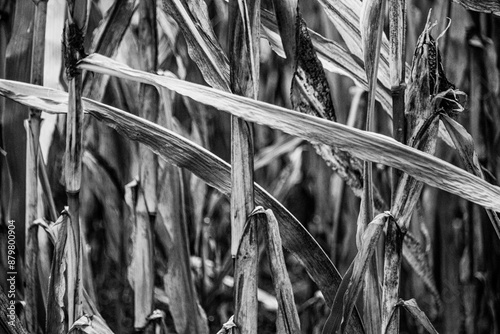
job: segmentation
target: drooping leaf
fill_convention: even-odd
[[[328,39],[308,28],[308,31],[319,59],[322,63],[325,70],[349,76],[353,80],[366,90],[368,89],[368,85],[365,72],[363,68],[361,60],[345,49],[336,42]],[[284,49],[281,38],[280,38],[275,16],[267,10],[262,10],[262,17],[263,35],[267,38],[275,52],[280,56],[285,57]],[[391,116],[391,98],[389,90],[389,82],[384,82],[381,77],[381,86],[377,90],[377,97],[386,112]]]
[[[441,118],[454,144],[458,151],[459,155],[464,163],[467,170],[475,175],[484,179],[484,176],[479,163],[477,155],[474,149],[474,140],[464,127],[444,113]],[[500,238],[500,219],[495,211],[487,210],[487,214],[493,226],[498,237]]]
[[[112,58],[116,52],[121,41],[129,25],[137,3],[135,0],[125,0],[123,1],[115,1],[105,17],[100,24],[94,33],[92,40],[91,52],[95,52]],[[83,96],[97,100],[102,100],[109,77],[101,75],[92,75],[86,71],[83,78]]]
[[[266,210],[265,213],[267,222],[266,227],[267,250],[271,269],[274,287],[278,302],[278,313],[277,324],[278,332],[289,334],[300,332],[300,325],[299,318],[295,304],[291,282],[286,270],[286,266],[282,248],[281,238],[279,234],[279,226],[274,213],[270,210]]]
[[[67,287],[67,280],[66,276],[67,272],[67,258],[72,256],[70,254],[66,255],[66,249],[70,243],[68,240],[68,224],[69,216],[65,210],[55,223],[56,225],[61,224],[57,238],[54,255],[52,262],[50,279],[48,289],[48,297],[46,331],[49,333],[62,334],[67,332],[69,327],[68,323],[67,308],[67,302],[65,298]]]
[[[418,306],[415,300],[416,299],[411,299],[407,301],[401,300],[398,304],[404,307],[427,331],[428,333],[432,334],[436,334],[438,333],[430,321],[425,314]]]
[[[131,114],[95,101],[84,99],[87,111],[109,126],[114,128],[127,137],[147,145],[165,160],[180,167],[188,169],[210,185],[217,189],[226,196],[230,194],[230,166],[219,158],[208,151],[173,132]],[[280,233],[283,243],[283,247],[292,253],[304,266],[312,278],[322,291],[328,303],[332,303],[341,278],[329,259],[317,243],[307,231],[283,206],[259,186],[255,184],[256,204],[270,208],[276,214],[280,227]],[[27,95],[18,95],[5,90],[6,81],[0,80],[1,94],[21,97],[20,101],[28,105],[32,103],[48,112],[65,113],[67,109],[67,94],[63,92],[25,84],[23,86]],[[30,95],[39,93],[37,97]],[[15,87],[20,83],[14,83]]]
[[[497,0],[452,0],[457,3],[458,3],[464,7],[469,10],[481,12],[486,13],[490,13],[495,15],[500,16],[500,2]]]
[[[355,129],[336,123],[294,112],[290,110],[183,81],[167,76],[159,76],[134,70],[99,55],[92,55],[81,61],[80,66],[87,69],[120,76],[124,78],[146,82],[173,90],[192,99],[238,116],[250,121],[269,126],[308,140],[312,142],[318,142],[344,150],[358,158],[384,164],[402,170],[418,180],[454,194],[493,210],[500,211],[500,205],[494,200],[500,193],[500,189],[456,167],[437,158],[401,144],[388,137]],[[26,96],[24,92],[15,99],[28,102],[32,97]],[[16,94],[12,91],[2,89],[4,95],[15,98]],[[28,92],[34,88],[28,86]],[[295,125],[302,124],[301,128]]]
[[[345,275],[342,281],[341,285],[346,287],[345,294],[340,288],[335,296],[335,300],[328,318],[323,329],[323,334],[345,333],[345,331],[353,310],[358,296],[363,288],[364,277],[378,240],[381,234],[385,224],[389,216],[387,213],[381,213],[373,221],[369,223],[363,235],[362,239],[361,248],[353,261],[352,268],[352,275]]]
[[[440,295],[436,283],[432,269],[427,259],[427,255],[420,242],[410,233],[407,232],[403,240],[403,252],[405,260],[407,261],[414,271],[420,278],[433,297],[439,309],[442,303]]]
[[[200,69],[207,83],[214,87],[222,90],[229,91],[229,63],[214,33],[208,18],[208,14],[206,5],[204,1],[196,1],[197,6],[188,6],[191,1],[181,0],[163,0],[164,8],[175,20],[179,24],[187,43],[190,56]]]

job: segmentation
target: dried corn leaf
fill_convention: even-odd
[[[380,48],[383,29],[385,10],[385,1],[381,0],[366,0],[363,2],[360,20],[360,30],[364,63],[365,65],[365,70],[369,83],[372,81],[377,82],[372,78],[377,78],[378,68],[378,60],[380,56]]]
[[[456,3],[458,3],[464,7],[469,10],[492,14],[500,16],[500,2],[497,0],[452,0]]]
[[[130,223],[128,224],[131,228],[130,235],[130,242],[127,248],[129,250],[130,262],[127,271],[127,277],[130,285],[134,292],[134,326],[135,330],[144,328],[147,324],[147,317],[151,314],[153,309],[154,277],[155,275],[153,267],[153,241],[150,218],[147,206],[145,199],[144,190],[137,181],[133,181],[125,186],[125,202],[129,210],[129,217]]]
[[[171,76],[159,76],[134,70],[110,59],[94,54],[81,61],[80,66],[90,70],[97,71],[168,88],[199,102],[206,104],[253,122],[269,126],[308,140],[312,142],[318,142],[347,151],[353,156],[361,159],[384,164],[402,170],[418,180],[443,190],[450,192],[487,208],[500,212],[500,206],[495,198],[500,195],[500,189],[466,172],[459,168],[418,150],[399,143],[388,137],[351,128],[340,124],[298,113],[276,106],[234,95],[210,88],[176,79]],[[24,93],[15,99],[27,102],[32,98]],[[3,95],[17,97],[13,91],[3,90]],[[17,84],[27,88],[28,92],[33,90],[33,86]],[[41,101],[35,98],[35,104]],[[301,123],[301,128],[295,125]]]
[[[437,287],[432,269],[427,258],[427,255],[425,250],[418,240],[410,233],[406,233],[403,242],[403,253],[406,260],[415,272],[421,279],[431,294],[439,310],[442,304],[440,295]]]
[[[26,227],[25,223],[26,193],[26,149],[27,145],[25,133],[24,120],[29,113],[28,109],[10,100],[3,100],[2,105],[3,110],[1,115],[3,148],[7,154],[6,160],[11,181],[11,186],[1,186],[2,196],[8,204],[4,217],[16,220],[16,229],[21,232],[16,234],[16,242],[20,245],[26,245],[26,237],[25,233]],[[36,6],[31,2],[20,1],[15,3],[15,11],[10,40],[5,51],[5,78],[29,83],[31,74],[31,63],[33,32],[33,20]],[[25,247],[19,247],[19,255],[24,258]],[[8,110],[13,112],[5,112]]]
[[[441,118],[456,147],[461,158],[465,165],[466,170],[483,179],[484,177],[477,155],[474,149],[474,140],[464,127],[444,113]],[[500,238],[500,219],[495,211],[487,210],[487,214],[493,226],[498,237]]]
[[[342,37],[346,43],[349,50],[351,52],[360,59],[363,59],[363,52],[362,47],[361,32],[359,28],[360,17],[360,13],[362,13],[362,2],[358,0],[317,0],[323,7],[328,17],[338,30]],[[380,81],[389,84],[385,87],[390,87],[389,82],[389,64],[388,60],[389,48],[389,44],[384,34],[382,40],[380,59],[380,69],[378,78]]]
[[[113,334],[113,332],[106,326],[104,321],[100,315],[90,315],[84,314],[83,316],[76,320],[70,328],[69,333],[80,333],[82,332],[88,334]]]
[[[51,267],[51,272],[48,289],[47,319],[46,330],[49,333],[60,334],[67,333],[69,328],[67,315],[68,309],[67,300],[65,296],[69,287],[67,282],[68,260],[74,260],[71,255],[73,252],[66,251],[70,246],[71,242],[68,237],[69,216],[67,212],[63,211],[61,215],[55,224],[60,226],[55,247],[54,255]]]
[[[281,238],[279,234],[279,226],[274,213],[270,210],[265,210],[267,224],[264,223],[266,233],[267,245],[267,249],[275,292],[278,303],[277,332],[291,334],[300,332],[300,323],[294,299],[292,287],[286,268],[286,265],[283,253]]]
[[[291,67],[295,66],[296,50],[296,33],[294,29],[290,29],[290,27],[294,27],[297,20],[298,4],[298,0],[273,0],[274,7],[276,15],[276,20],[279,28],[279,32],[283,45],[288,63]]]
[[[230,195],[230,166],[212,153],[193,143],[173,132],[123,111],[85,98],[87,111],[132,140],[136,140],[148,146],[165,160],[178,166],[189,170],[225,195]],[[270,208],[277,215],[284,248],[293,253],[304,266],[323,293],[328,303],[332,304],[341,277],[327,256],[303,226],[277,201],[259,186],[255,184],[256,203]],[[29,101],[48,112],[65,113],[67,108],[67,93],[31,85],[25,84],[23,86],[30,93],[40,93],[40,88],[43,92],[42,95],[35,96],[25,95],[21,99],[25,104]],[[0,79],[0,88],[7,82]],[[3,87],[0,94],[7,94]],[[10,90],[12,97],[16,96]],[[20,84],[15,82],[15,86]]]
[[[126,0],[122,1],[115,1],[113,5],[108,11],[108,13],[95,31],[92,40],[91,51],[110,57],[114,56],[125,33],[128,28],[137,3],[135,0]],[[109,77],[101,75],[91,75],[86,71],[83,78],[83,96],[98,100],[102,100]]]
[[[230,52],[230,88],[233,93],[255,99],[258,98],[260,60],[259,56],[260,26],[260,0],[239,0],[230,3],[229,8],[228,36]],[[254,208],[253,179],[253,158],[254,152],[252,127],[241,119],[231,116],[231,160],[232,172],[231,179],[232,183],[231,202],[231,256],[236,256],[239,242],[247,218]],[[235,318],[241,318],[239,307],[236,303]],[[241,283],[238,282],[239,273],[235,272],[237,285]]]
[[[411,299],[407,301],[405,301],[401,300],[398,304],[404,307],[427,331],[427,332],[432,334],[436,334],[439,332],[437,332],[432,324],[425,314],[418,306],[415,300],[416,299]]]
[[[390,218],[388,220],[385,240],[384,261],[384,274],[382,300],[382,328],[381,333],[399,333],[399,316],[397,306],[399,298],[399,289],[401,262],[402,246],[404,235],[396,221]]]
[[[257,289],[258,279],[257,275],[258,269],[259,250],[258,231],[260,225],[265,224],[265,218],[262,207],[256,207],[254,211],[250,214],[242,232],[235,261],[235,275],[239,275],[235,279],[234,293],[235,297],[235,304],[238,311],[235,313],[234,322],[238,328],[234,333],[257,333],[258,317],[258,312]]]
[[[346,328],[355,305],[357,298],[363,287],[364,277],[369,263],[374,252],[379,238],[383,230],[385,224],[389,216],[386,212],[378,215],[373,221],[369,223],[363,235],[361,246],[353,262],[352,269],[352,275],[345,275],[341,284],[342,286],[346,286],[346,281],[348,283],[344,294],[340,288],[336,295],[335,300],[328,318],[323,329],[323,334],[346,333]]]
[[[172,16],[179,25],[187,42],[190,56],[200,69],[207,83],[214,87],[222,90],[229,91],[229,63],[217,39],[209,21],[207,9],[205,2],[198,0],[194,3],[198,6],[190,6],[191,1],[181,0],[164,0],[163,3],[165,11]]]
[[[296,25],[292,25],[286,28],[289,29],[296,28],[296,37],[297,59],[294,76],[291,89],[291,101],[294,109],[307,114],[312,115],[332,121],[336,121],[336,116],[330,94],[330,89],[323,69],[318,59],[308,32],[306,24],[299,11],[297,15]]]
[[[12,317],[9,309],[11,299],[8,299],[6,294],[5,294],[1,285],[0,286],[0,326],[5,332],[5,334],[26,334],[28,333],[23,326],[21,322],[15,313],[15,311],[13,317]]]
[[[366,90],[368,89],[368,85],[365,72],[359,58],[346,50],[336,42],[328,39],[308,28],[308,31],[319,59],[322,63],[324,69],[328,71],[348,76]],[[284,49],[281,38],[278,34],[278,27],[276,23],[276,17],[270,12],[266,10],[262,10],[262,17],[263,35],[267,38],[275,52],[281,57],[285,57]],[[381,84],[377,91],[377,98],[386,112],[391,116],[391,97],[389,89],[389,83],[382,80],[384,78],[380,78]]]

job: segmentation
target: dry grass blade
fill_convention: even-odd
[[[452,0],[456,3],[458,3],[464,7],[469,10],[481,12],[486,13],[490,13],[495,15],[500,16],[500,4],[498,0]]]
[[[21,322],[17,316],[15,312],[15,305],[10,303],[11,299],[9,300],[5,294],[3,290],[2,286],[0,286],[0,328],[7,334],[26,334],[28,333],[23,326]],[[14,309],[13,313],[9,312]]]
[[[235,274],[240,276],[235,278],[235,304],[237,311],[234,317],[234,322],[237,327],[233,329],[233,333],[257,333],[257,327],[258,323],[257,318],[258,303],[257,298],[257,289],[258,279],[257,275],[259,254],[259,249],[258,232],[259,226],[265,224],[265,219],[263,207],[257,207],[249,216],[243,231],[235,260]]]
[[[229,91],[229,64],[208,20],[208,14],[206,4],[202,1],[196,1],[197,6],[189,6],[190,1],[182,0],[163,0],[164,10],[172,16],[179,25],[187,42],[190,56],[200,69],[207,83],[214,87],[222,90]]]
[[[388,334],[399,333],[399,310],[397,309],[397,305],[399,298],[399,288],[402,246],[403,239],[405,234],[400,228],[396,221],[389,217],[386,231],[385,244],[384,275],[382,301],[382,322],[381,333]]]
[[[95,54],[85,58],[79,63],[81,68],[109,74],[161,86],[175,91],[192,99],[253,122],[265,125],[308,140],[312,142],[318,142],[344,150],[357,158],[387,165],[401,170],[422,182],[454,194],[490,209],[500,212],[500,205],[497,200],[500,195],[500,189],[460,169],[433,156],[399,143],[391,138],[379,134],[369,133],[336,123],[295,112],[287,109],[227,93],[199,85],[176,79],[170,76],[159,76],[134,70],[110,59]],[[30,92],[34,88],[24,85],[29,90],[19,95],[10,89],[0,91],[6,96],[25,102],[41,103],[39,99],[32,100]],[[301,128],[295,125],[302,124]]]
[[[461,158],[464,163],[467,170],[475,175],[484,179],[484,176],[479,163],[477,155],[474,149],[474,140],[464,127],[444,113],[441,118]],[[493,226],[498,238],[500,238],[500,219],[497,214],[491,210],[487,210],[487,214]]]
[[[425,328],[428,333],[432,334],[436,334],[438,333],[425,314],[418,306],[415,300],[411,299],[407,301],[402,300],[397,304],[404,307],[417,321],[419,323]]]
[[[134,326],[135,330],[145,328],[147,324],[147,317],[152,313],[153,307],[154,280],[153,259],[153,241],[150,218],[145,198],[144,190],[137,181],[133,181],[125,186],[125,201],[130,213],[129,217],[131,230],[130,235],[129,251],[130,261],[127,274],[128,280],[134,292]]]
[[[328,17],[338,30],[347,45],[349,50],[360,59],[363,59],[362,41],[361,32],[359,28],[360,17],[360,13],[362,13],[362,2],[358,0],[317,0],[323,7]],[[389,45],[387,39],[383,34],[381,47],[380,62],[379,80],[389,83],[389,61],[388,63]]]
[[[266,210],[265,213],[267,220],[266,229],[267,248],[274,286],[278,302],[277,332],[291,334],[300,332],[300,323],[294,299],[292,287],[286,268],[285,260],[283,254],[281,238],[279,234],[279,226],[274,213],[270,210]]]
[[[208,151],[173,132],[126,112],[92,100],[84,99],[87,112],[128,138],[142,143],[148,146],[165,160],[180,167],[188,169],[207,183],[217,189],[226,196],[230,194],[230,166],[222,160]],[[332,304],[341,278],[338,272],[329,259],[314,239],[300,223],[277,201],[258,185],[254,184],[256,199],[257,204],[270,208],[276,214],[280,227],[280,233],[283,243],[283,247],[295,255],[321,290],[328,304]],[[67,109],[67,93],[46,88],[17,83],[9,83],[7,87],[22,85],[24,93],[37,94],[37,96],[17,94],[10,90],[5,90],[6,80],[0,80],[0,95],[20,98],[18,101],[44,109],[48,112],[65,113]]]
[[[385,224],[389,216],[386,212],[377,216],[367,227],[363,235],[363,240],[361,246],[353,262],[352,269],[352,276],[346,275],[343,279],[343,286],[348,281],[347,287],[344,294],[339,294],[343,291],[339,289],[327,321],[323,329],[323,334],[345,333],[347,325],[351,316],[357,298],[363,287],[364,277],[378,240],[383,230]]]

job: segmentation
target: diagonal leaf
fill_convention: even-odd
[[[189,170],[225,195],[230,195],[230,166],[222,160],[208,151],[173,132],[124,111],[85,98],[84,106],[89,113],[126,137],[140,142],[146,145],[168,162]],[[256,204],[270,208],[276,214],[280,227],[280,233],[283,243],[283,247],[295,255],[304,266],[311,277],[322,291],[328,303],[332,303],[341,278],[329,259],[314,239],[300,223],[277,201],[258,185],[255,185]],[[0,79],[0,93],[13,97],[17,96],[22,103],[36,106],[51,113],[65,113],[67,109],[67,93],[38,86],[22,84],[25,92],[38,93],[38,97],[23,94],[18,95],[4,87],[7,81]],[[11,83],[11,84],[18,88],[19,83]]]
[[[469,10],[492,14],[500,16],[500,2],[497,0],[453,0],[453,2],[457,3]]]
[[[345,49],[336,42],[328,39],[308,28],[308,31],[319,59],[322,63],[325,70],[348,76],[366,90],[368,89],[368,85],[365,72],[363,68],[361,60]],[[262,17],[263,35],[267,38],[275,52],[280,56],[285,57],[282,41],[278,34],[278,27],[276,23],[276,17],[270,12],[266,10],[262,10]],[[377,98],[386,112],[391,116],[391,96],[389,90],[389,83],[382,80],[381,85],[377,90]]]
[[[391,138],[379,134],[369,133],[336,123],[291,111],[291,110],[227,93],[214,89],[176,79],[170,76],[159,76],[134,70],[104,57],[94,54],[81,61],[80,67],[87,69],[115,75],[125,78],[158,85],[173,90],[194,100],[214,107],[250,121],[269,126],[308,140],[312,142],[320,142],[346,151],[358,158],[384,164],[401,170],[422,182],[457,195],[487,208],[500,212],[500,205],[498,201],[500,194],[500,188],[492,185],[455,166],[435,157],[397,142]],[[22,94],[17,96],[16,100],[33,101],[33,97]],[[14,98],[16,94],[11,90],[2,90],[4,95]],[[28,91],[33,91],[32,87],[28,86]],[[35,98],[36,103],[41,102]]]
[[[406,233],[406,234],[403,240],[403,253],[406,260],[421,279],[435,300],[439,308],[441,305],[441,300],[439,292],[435,281],[433,272],[426,257],[427,257],[425,250],[417,239],[410,233]]]
[[[300,332],[300,323],[294,299],[292,287],[286,268],[286,265],[283,253],[281,238],[279,234],[279,226],[274,213],[270,210],[266,210],[265,213],[267,220],[266,229],[267,249],[276,296],[278,303],[278,310],[277,327],[279,333],[291,334]]]
[[[416,299],[411,299],[407,301],[402,300],[398,303],[399,305],[404,307],[419,323],[426,329],[428,333],[434,334],[438,333],[430,321],[425,314],[418,306],[415,300]]]
[[[467,132],[465,128],[446,114],[442,114],[441,118],[461,158],[464,163],[467,170],[475,175],[484,179],[484,176],[481,169],[477,155],[474,149],[474,141],[471,135]],[[489,218],[493,226],[498,237],[500,238],[500,219],[494,211],[490,210],[486,210]]]
[[[8,299],[0,284],[0,326],[5,334],[26,334],[28,333],[23,326],[21,322],[17,316],[15,310],[15,304],[12,304],[13,299]],[[10,311],[14,309],[13,313]]]
[[[357,298],[363,287],[364,277],[370,261],[374,252],[378,240],[382,232],[385,223],[389,216],[386,212],[375,217],[373,221],[369,223],[363,234],[361,246],[352,264],[352,276],[346,275],[343,279],[341,285],[345,287],[347,280],[348,282],[344,295],[338,292],[343,292],[340,288],[337,293],[329,316],[323,329],[323,334],[344,333],[348,322],[354,308]]]
[[[182,31],[188,45],[188,50],[191,57],[198,66],[203,74],[205,79],[211,86],[222,90],[229,91],[229,63],[209,23],[207,8],[205,2],[199,0],[195,1],[196,6],[188,6],[191,1],[181,0],[163,0],[164,10],[171,15],[179,25]]]

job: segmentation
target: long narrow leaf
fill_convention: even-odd
[[[165,10],[174,18],[179,25],[187,42],[190,55],[203,73],[205,80],[212,86],[229,92],[229,63],[211,28],[206,29],[212,25],[207,24],[208,20],[208,14],[206,4],[202,1],[196,1],[198,6],[189,7],[189,1],[183,0],[163,0]]]
[[[289,334],[300,332],[300,325],[297,310],[295,304],[291,282],[286,270],[286,266],[282,248],[282,244],[280,236],[278,223],[274,214],[270,209],[265,211],[267,219],[266,229],[267,235],[267,247],[275,291],[278,302],[278,315],[277,324],[278,332]]]
[[[382,213],[377,216],[367,227],[363,235],[363,241],[361,244],[361,248],[358,253],[353,262],[352,269],[352,276],[346,275],[343,279],[343,286],[347,280],[348,284],[344,294],[340,295],[341,289],[339,289],[327,321],[323,329],[323,334],[345,333],[346,327],[352,313],[357,298],[362,289],[364,277],[378,240],[382,232],[385,223],[388,218],[387,213]]]
[[[148,146],[165,160],[180,167],[188,169],[207,183],[226,195],[230,195],[230,166],[222,160],[208,151],[173,132],[124,111],[84,98],[84,106],[89,113],[128,138],[138,141]],[[327,256],[303,226],[277,201],[258,185],[255,185],[256,204],[270,208],[276,214],[280,227],[280,233],[284,247],[297,257],[304,266],[323,293],[328,303],[332,303],[341,278],[337,271]],[[16,83],[0,80],[0,95],[5,95],[27,105],[32,105],[53,113],[65,113],[67,109],[67,93],[60,91],[20,83]],[[7,88],[13,88],[17,93]],[[19,94],[19,89],[24,92]]]
[[[453,2],[458,3],[464,7],[469,10],[481,12],[486,13],[490,13],[495,15],[500,16],[500,4],[498,0],[453,0]]]
[[[401,300],[398,304],[404,307],[422,326],[426,329],[428,333],[432,334],[436,334],[438,333],[430,321],[425,314],[418,306],[415,300],[416,299],[411,299],[407,301],[405,301]]]
[[[235,275],[240,276],[235,278],[235,304],[238,311],[235,315],[234,322],[238,328],[236,333],[257,333],[258,318],[257,289],[258,279],[257,275],[258,271],[259,247],[258,235],[259,225],[265,224],[265,218],[262,207],[257,207],[250,215],[243,230],[235,261]]]
[[[467,170],[475,175],[484,179],[484,177],[478,159],[477,155],[474,149],[474,142],[471,136],[462,125],[452,119],[444,113],[441,118],[457,150],[464,163]],[[493,226],[498,237],[500,238],[500,219],[496,213],[491,210],[487,210],[487,214]]]
[[[95,54],[82,60],[80,66],[87,69],[119,76],[125,78],[149,83],[171,89],[196,101],[213,106],[219,109],[244,118],[248,121],[266,125],[314,142],[319,142],[342,149],[361,159],[384,164],[399,169],[412,176],[418,180],[454,194],[490,209],[500,212],[500,205],[498,201],[500,194],[500,189],[466,172],[459,168],[434,157],[403,145],[388,137],[355,129],[336,123],[305,115],[283,108],[216,90],[165,76],[159,76],[134,70],[104,57]],[[5,95],[17,95],[6,91]],[[295,125],[302,124],[301,128]]]

